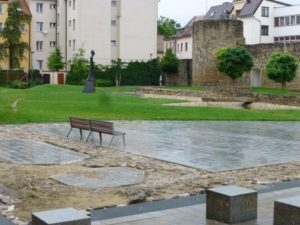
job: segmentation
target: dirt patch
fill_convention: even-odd
[[[7,192],[0,194],[1,200],[6,202],[10,205],[15,205],[15,209],[4,213],[8,216],[18,217],[25,222],[30,220],[31,212],[58,208],[71,207],[78,209],[90,209],[114,205],[127,204],[130,202],[137,201],[136,196],[140,196],[141,200],[151,201],[166,198],[172,198],[189,194],[199,194],[204,189],[219,185],[236,184],[246,187],[257,188],[264,184],[273,183],[290,180],[300,179],[300,162],[293,162],[284,164],[269,166],[263,166],[254,168],[213,173],[205,170],[191,168],[179,165],[137,155],[122,151],[104,148],[82,142],[69,140],[65,138],[46,133],[36,131],[32,128],[43,128],[43,126],[56,126],[47,124],[33,125],[5,126],[0,126],[0,132],[4,137],[27,138],[48,143],[90,155],[90,157],[82,162],[66,165],[51,166],[15,165],[2,161],[0,164],[0,177],[1,183]],[[51,179],[50,176],[57,174],[75,171],[84,171],[87,167],[91,168],[108,167],[130,167],[145,171],[145,176],[143,182],[139,184],[114,188],[103,188],[98,190],[86,188],[77,188],[64,185]]]

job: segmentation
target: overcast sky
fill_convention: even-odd
[[[163,16],[175,19],[177,21],[183,26],[194,16],[199,15],[204,15],[205,13],[211,6],[220,4],[227,1],[225,0],[160,0],[159,4],[158,2],[159,8],[159,16]],[[282,0],[282,2],[284,2],[292,4],[300,4],[300,0]]]

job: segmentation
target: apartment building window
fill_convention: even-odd
[[[56,46],[56,42],[54,41],[50,41],[50,47],[55,47]]]
[[[277,43],[293,43],[295,42],[300,43],[300,37],[299,35],[297,36],[286,36],[278,37],[274,37],[274,42]]]
[[[43,12],[43,3],[36,3],[36,12],[41,13]]]
[[[276,17],[275,17],[274,21],[275,19],[275,27],[290,26],[300,25],[300,15],[292,15],[292,16]]]
[[[37,60],[38,69],[41,70],[43,67],[43,60]]]
[[[269,34],[269,26],[263,25],[261,27],[261,35],[264,36],[268,36]]]
[[[73,40],[73,50],[77,49],[76,48],[76,42],[74,38]]]
[[[36,50],[38,51],[42,51],[43,49],[43,41],[36,41]]]
[[[269,17],[269,7],[262,7],[262,17]]]
[[[112,7],[117,7],[117,0],[112,0],[111,3]]]
[[[183,43],[181,43],[181,52],[183,52]]]
[[[75,10],[75,0],[73,0],[73,10]]]
[[[116,20],[111,20],[111,26],[114,27],[116,26]]]
[[[73,41],[69,40],[69,47],[71,47],[72,42]]]
[[[186,41],[185,46],[185,50],[187,53],[188,49],[188,43]]]
[[[285,26],[290,26],[290,18],[291,17],[287,16],[285,18]]]
[[[71,7],[72,3],[73,2],[69,1],[69,7]]]
[[[72,21],[70,19],[69,21],[69,27],[73,26],[72,25]]]
[[[73,19],[73,30],[75,30],[75,19]]]
[[[50,9],[56,9],[56,4],[55,3],[51,3],[50,5]]]
[[[116,40],[111,40],[111,47],[116,47],[117,45],[117,44]]]
[[[177,47],[178,52],[180,50],[180,46],[178,42]]]
[[[56,23],[54,22],[50,22],[49,26],[51,27],[49,28],[55,28],[56,27]]]
[[[43,30],[43,22],[36,22],[36,31],[38,32],[42,32]]]
[[[3,5],[4,4],[0,3],[0,13],[3,13]]]
[[[4,31],[3,30],[3,23],[1,21],[0,26],[0,32]]]

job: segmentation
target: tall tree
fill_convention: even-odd
[[[67,75],[67,79],[66,82],[67,84],[80,85],[84,84],[86,77],[89,71],[89,62],[85,57],[85,50],[82,48],[80,48],[73,56],[71,60],[69,61],[70,65],[70,69]]]
[[[64,68],[64,64],[62,55],[61,50],[59,47],[55,47],[54,51],[50,53],[50,54],[47,59],[48,61],[47,63],[49,70],[53,72],[58,71]]]
[[[20,0],[16,0],[9,2],[8,9],[8,16],[5,22],[4,30],[0,33],[0,37],[2,37],[3,41],[0,45],[1,53],[4,57],[5,58],[9,57],[9,69],[15,68],[19,68],[21,60],[24,58],[24,54],[26,50],[29,50],[29,44],[20,40],[22,39],[23,25],[30,22],[31,17],[23,12],[21,8],[21,4]]]
[[[159,36],[160,35],[164,35],[165,37],[169,37],[177,34],[177,30],[182,26],[173,19],[168,18],[164,17],[161,16],[158,21],[157,28]]]
[[[288,53],[278,52],[272,54],[266,66],[266,73],[269,78],[274,81],[282,84],[282,88],[286,88],[286,84],[287,82],[291,82],[296,76],[296,72],[299,65],[299,62],[297,58],[290,54]]]
[[[121,85],[122,75],[123,70],[127,67],[127,63],[122,61],[122,60],[118,58],[117,60],[112,60],[111,63],[111,68],[110,68],[115,77],[115,82],[117,87],[119,87]]]

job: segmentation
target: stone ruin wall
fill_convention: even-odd
[[[254,68],[261,70],[261,87],[279,87],[282,85],[269,80],[266,76],[264,70],[265,65],[268,59],[273,52],[283,51],[287,51],[296,56],[300,61],[300,43],[288,44],[285,46],[282,44],[269,44],[249,45],[245,45],[245,40],[243,36],[243,25],[242,21],[234,20],[220,20],[218,21],[200,21],[194,23],[194,32],[193,36],[194,40],[193,45],[193,66],[192,85],[207,85],[230,86],[235,85],[239,87],[251,87],[251,75],[248,73],[233,83],[230,78],[218,71],[216,67],[216,53],[219,48],[226,47],[233,47],[237,45],[245,46],[252,54],[254,62]],[[300,68],[294,81],[288,84],[288,88],[300,89]]]

